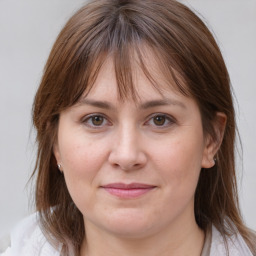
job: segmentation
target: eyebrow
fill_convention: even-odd
[[[146,109],[159,106],[174,105],[176,105],[183,108],[187,108],[186,107],[182,102],[172,99],[165,99],[167,98],[159,100],[154,100],[143,103],[139,106],[141,107],[139,108]]]
[[[79,101],[79,106],[80,104],[83,105],[89,105],[100,108],[105,109],[114,109],[114,106],[110,103],[106,101],[98,101],[86,98],[84,98]]]
[[[168,99],[164,98],[166,99],[154,100],[148,101],[141,104],[139,104],[139,109],[146,109],[160,106],[164,106],[173,105],[178,106],[182,108],[186,109],[186,107],[182,102],[172,99]],[[114,105],[112,103],[105,101],[99,101],[86,98],[84,98],[79,101],[79,105],[90,105],[99,108],[111,110],[111,109],[115,109]]]

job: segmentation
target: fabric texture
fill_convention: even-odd
[[[52,247],[43,234],[38,224],[38,215],[35,213],[22,221],[15,229],[11,234],[11,245],[5,252],[0,254],[0,256],[61,256],[61,244],[57,250]],[[206,234],[205,245],[202,252],[201,256],[226,256],[227,254],[226,249],[223,238],[216,228],[213,226],[211,230]],[[231,256],[253,256],[245,242],[242,237],[238,234],[237,234],[227,239],[229,254]]]
[[[52,247],[43,234],[38,224],[38,216],[36,213],[29,216],[19,223],[15,229],[11,233],[11,244],[9,248],[5,252],[0,254],[0,256],[60,256],[61,246],[58,251]]]
[[[229,256],[253,256],[253,255],[249,249],[245,242],[239,233],[236,234],[227,239]],[[223,255],[223,256],[227,255],[225,244],[223,238],[217,229],[213,226],[212,229],[212,241],[211,245],[210,256],[214,256]]]

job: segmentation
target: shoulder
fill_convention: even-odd
[[[38,224],[38,214],[34,213],[23,220],[17,225],[11,234],[11,245],[4,253],[0,254],[0,256],[60,256],[60,251],[53,248],[49,243],[46,238],[43,234]]]
[[[232,237],[227,237],[227,243],[229,255],[236,256],[253,256],[253,255],[250,251],[244,240],[238,232],[237,234],[230,236]],[[224,239],[218,230],[213,226],[212,229],[212,236],[211,251],[210,256],[225,255],[226,255],[226,247],[224,241]]]

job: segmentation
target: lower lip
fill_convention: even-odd
[[[103,188],[110,194],[120,198],[128,199],[137,198],[153,190],[154,188],[155,187],[152,187],[148,188],[136,188],[130,189],[112,188]]]

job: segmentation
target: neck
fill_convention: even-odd
[[[176,227],[167,227],[159,232],[146,236],[137,238],[126,237],[122,237],[115,235],[109,233],[89,224],[86,225],[86,238],[83,243],[81,249],[80,256],[100,256],[102,255],[117,256],[121,255],[126,256],[140,256],[142,255],[153,256],[157,255],[162,256],[170,256],[168,255],[176,256],[180,255],[187,256],[200,256],[204,242],[204,233],[197,225],[195,221],[191,223],[184,222]]]

